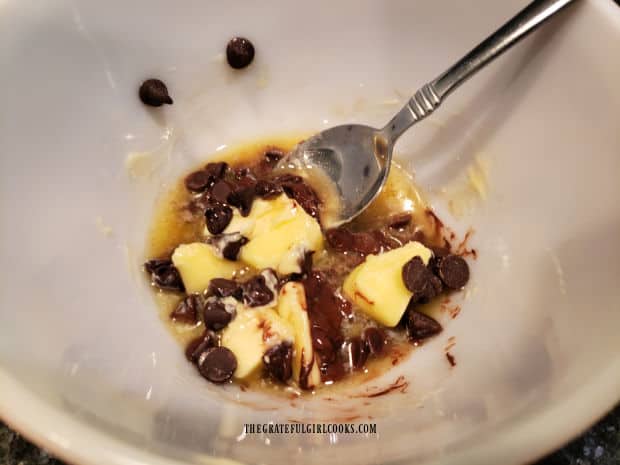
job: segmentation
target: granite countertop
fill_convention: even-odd
[[[573,441],[561,449],[551,454],[533,465],[620,465],[620,404],[614,410],[579,438]],[[0,422],[0,465],[62,465],[62,462],[58,461],[42,450],[33,445]]]

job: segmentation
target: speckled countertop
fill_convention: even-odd
[[[620,465],[620,404],[603,419],[582,436],[538,462],[534,465]],[[45,452],[33,445],[0,422],[0,465],[63,465],[60,461],[53,458]]]

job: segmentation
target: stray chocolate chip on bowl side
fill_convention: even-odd
[[[250,65],[254,58],[255,54],[255,50],[253,44],[248,39],[241,37],[235,37],[229,41],[226,50],[227,61],[232,68],[237,69],[241,69]]]
[[[139,97],[144,104],[155,107],[161,106],[164,104],[173,104],[173,100],[169,95],[167,87],[160,79],[148,79],[141,84],[139,91]]]

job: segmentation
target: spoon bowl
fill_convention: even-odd
[[[282,167],[290,169],[320,169],[335,185],[340,198],[339,213],[327,226],[334,227],[351,220],[367,207],[379,193],[387,178],[392,154],[392,147],[387,144],[387,140],[382,131],[365,125],[341,125],[326,130],[300,143],[284,161]]]

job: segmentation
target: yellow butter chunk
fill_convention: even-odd
[[[396,326],[405,311],[412,294],[405,286],[402,277],[403,265],[417,255],[426,265],[432,254],[431,250],[418,242],[410,242],[402,247],[377,255],[370,255],[347,276],[343,285],[343,289],[345,296],[371,318],[388,327]]]
[[[257,220],[261,219],[273,209],[278,207],[280,197],[271,201],[260,199],[256,199],[253,201],[251,210],[249,215],[245,217],[240,214],[239,210],[235,208],[233,211],[233,218],[223,232],[227,234],[238,232],[244,236],[249,238],[253,233]],[[209,234],[208,230],[205,227],[205,234]]]
[[[229,325],[223,330],[221,344],[233,352],[237,360],[237,367],[233,375],[239,379],[246,378],[255,372],[262,364],[262,357],[268,349],[285,341],[293,342],[294,338],[292,326],[282,318],[278,314],[274,309],[266,308],[255,309],[247,308],[239,311],[237,315]]]
[[[207,288],[212,278],[232,278],[233,274],[244,267],[243,263],[226,260],[216,256],[212,247],[204,243],[195,242],[197,243],[183,244],[178,246],[175,250],[172,256],[172,262],[179,272],[187,292],[192,293],[202,292]]]
[[[257,269],[272,268],[282,275],[301,272],[300,263],[306,252],[313,251],[317,252],[323,249],[323,237],[319,223],[304,211],[302,207],[294,200],[283,194],[272,200],[258,199],[254,201],[250,214],[246,217],[242,217],[236,209],[231,222],[223,232],[227,234],[239,232],[250,241],[242,247],[239,256],[240,260]]]
[[[304,389],[311,389],[320,383],[320,372],[314,356],[310,327],[310,323],[307,312],[307,306],[304,287],[301,283],[293,282],[288,282],[280,291],[278,301],[278,312],[281,317],[289,322],[293,329],[294,335],[293,379]],[[302,371],[309,371],[307,379],[300,381]]]
[[[323,249],[323,241],[321,229],[317,222],[299,206],[294,218],[286,222],[274,224],[272,228],[261,234],[253,235],[248,243],[242,247],[240,254],[241,260],[258,269],[271,268],[275,269],[279,274],[284,275],[301,271],[300,262],[307,251],[318,251]]]

